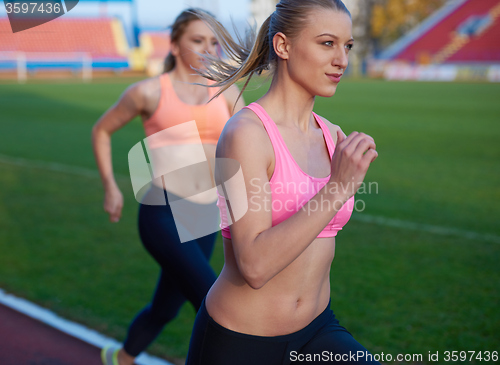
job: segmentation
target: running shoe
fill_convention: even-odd
[[[109,346],[104,347],[101,352],[101,357],[103,365],[119,365],[118,360],[118,353],[120,349],[112,345],[107,345]]]

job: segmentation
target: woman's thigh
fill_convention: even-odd
[[[168,277],[171,287],[177,287],[182,294],[198,308],[202,300],[215,280],[217,276],[208,261],[213,250],[216,234],[214,233],[198,239],[187,242],[181,242],[177,233],[176,226],[170,210],[168,206],[153,206],[141,205],[139,215],[139,230],[142,242],[145,248],[160,265],[164,276]]]
[[[379,364],[379,362],[375,361],[367,349],[363,346],[343,327],[336,323],[332,323],[322,328],[305,346],[303,346],[300,350],[295,352],[293,358],[291,355],[292,364],[355,364],[359,365],[368,364]]]

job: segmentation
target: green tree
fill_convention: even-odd
[[[375,0],[371,12],[370,26],[371,36],[378,41],[378,44],[383,47],[386,46],[400,37],[416,26],[435,11],[444,5],[447,0]]]

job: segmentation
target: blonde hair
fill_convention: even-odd
[[[195,8],[191,8],[184,11],[178,15],[171,27],[170,38],[171,43],[177,43],[180,39],[184,33],[189,24],[193,21],[202,20],[201,15],[203,12],[203,16],[207,16],[212,17],[215,21],[215,18],[210,13],[200,9]],[[168,72],[175,68],[176,63],[176,59],[170,51],[166,57],[164,63],[164,73]]]
[[[255,31],[250,32],[244,40],[237,34],[238,42],[236,42],[221,24],[209,14],[202,12],[199,17],[212,29],[229,61],[226,61],[204,54],[206,70],[195,70],[205,78],[215,81],[211,86],[221,88],[214,97],[219,95],[240,79],[249,76],[241,91],[240,97],[254,73],[260,75],[264,71],[268,70],[272,71],[277,64],[277,57],[272,43],[274,35],[280,32],[291,38],[295,38],[306,25],[308,15],[314,9],[328,9],[345,13],[351,16],[349,11],[341,0],[281,0],[276,6],[276,10],[264,21],[257,35]]]

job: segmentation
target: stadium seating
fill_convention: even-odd
[[[163,66],[164,60],[170,50],[170,38],[168,32],[143,32],[140,36],[140,47],[145,58],[146,66],[148,74],[152,76],[163,72]]]
[[[477,62],[498,63],[500,59],[500,18],[500,0],[463,0],[454,2],[459,6],[448,6],[449,11],[445,11],[440,17],[422,26],[423,30],[417,37],[418,29],[410,36],[406,36],[408,41],[400,40],[396,52],[394,46],[391,52],[382,53],[381,58],[393,61],[401,61],[413,63],[417,63],[424,58],[435,64],[444,63]]]
[[[140,36],[141,47],[145,47],[144,48],[149,58],[165,58],[168,53],[170,49],[170,38],[167,32],[143,32]]]
[[[128,67],[128,46],[122,24],[119,20],[108,18],[67,18],[63,17],[24,31],[12,33],[8,18],[0,18],[0,53],[11,53],[22,52],[26,54],[28,68],[45,67],[48,62],[40,62],[37,66],[37,61],[42,57],[54,60],[53,65],[65,62],[60,60],[61,54],[85,53],[91,56],[93,68],[104,68],[119,69]]]
[[[499,4],[488,16],[492,23],[478,35],[472,35],[469,40],[466,47],[462,48],[448,58],[446,62],[473,62],[477,61],[482,62],[498,62],[500,59],[500,48],[499,44],[500,34],[500,1]]]

